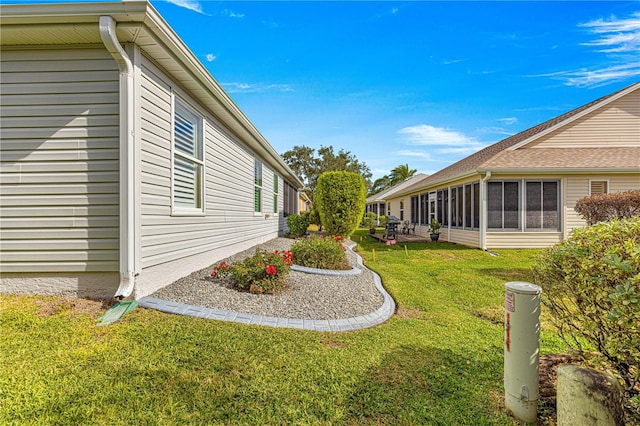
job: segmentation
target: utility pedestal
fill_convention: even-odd
[[[528,423],[535,423],[537,419],[537,403],[539,396],[539,353],[540,307],[541,287],[525,282],[507,282],[505,286],[504,358],[505,407],[517,418]]]

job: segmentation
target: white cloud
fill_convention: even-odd
[[[511,132],[501,127],[493,126],[488,126],[490,127],[485,127],[477,128],[476,131],[478,133],[490,134],[494,134],[505,135],[510,136],[514,134],[514,132]]]
[[[538,75],[564,80],[566,86],[587,87],[600,87],[616,81],[622,81],[632,77],[640,76],[640,61],[616,65],[611,65],[603,68],[591,69],[584,68],[579,70],[564,71],[560,72]]]
[[[286,84],[269,84],[261,83],[253,84],[233,82],[228,82],[226,83],[222,83],[222,85],[228,93],[254,93],[273,92],[273,91],[282,93],[289,92],[293,92],[294,90],[290,85]]]
[[[640,12],[636,12],[626,19],[618,19],[613,16],[608,20],[600,19],[578,25],[581,27],[586,28],[592,33],[601,36],[593,41],[582,43],[582,45],[591,46],[602,46],[607,48],[599,51],[608,53],[617,52],[631,52],[638,53],[640,50]]]
[[[502,118],[496,120],[506,125],[512,125],[516,123],[518,121],[516,117],[505,117],[507,118]]]
[[[232,11],[228,9],[225,9],[221,12],[223,16],[226,16],[232,18],[244,18],[245,15],[243,13],[239,13]]]
[[[208,53],[207,55],[206,53],[206,58],[207,62],[212,62],[216,60],[217,58],[214,54],[210,53]]]
[[[472,137],[466,136],[454,130],[423,124],[414,126],[406,127],[398,131],[399,134],[406,135],[406,139],[410,144],[415,145],[444,146],[477,146],[482,144]]]
[[[640,76],[640,62],[638,58],[640,54],[640,12],[635,12],[630,17],[619,19],[613,16],[607,19],[599,19],[577,25],[586,30],[591,35],[596,37],[591,40],[579,44],[599,48],[595,51],[606,55],[606,60],[602,60],[603,65],[538,75],[563,80],[565,85],[580,87],[598,87]]]
[[[432,159],[431,154],[423,150],[399,150],[401,151],[397,151],[393,152],[394,155],[398,155],[398,156],[418,158],[424,160],[431,161]]]
[[[194,0],[167,0],[168,2],[180,7],[181,7],[194,11],[198,13],[205,14],[202,9],[202,4],[201,6],[200,1]]]

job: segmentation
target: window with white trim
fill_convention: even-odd
[[[559,183],[556,181],[525,181],[525,230],[550,230],[555,231],[559,230]]]
[[[274,172],[273,178],[274,182],[273,183],[273,212],[277,214],[278,212],[278,196],[279,188],[278,181],[278,177]]]
[[[178,98],[174,98],[173,134],[172,195],[174,211],[185,212],[196,211],[203,212],[203,172],[204,168],[203,129],[203,118]]]
[[[255,159],[254,162],[254,212],[258,213],[262,212],[262,164],[259,160]]]
[[[608,181],[604,180],[600,181],[595,180],[591,180],[590,183],[590,195],[601,194],[607,194],[608,192]]]

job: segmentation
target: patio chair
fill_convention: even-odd
[[[411,234],[415,235],[415,231],[416,225],[415,223],[411,223],[408,227],[407,230],[407,234],[411,233]]]

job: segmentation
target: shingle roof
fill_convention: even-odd
[[[367,198],[366,201],[368,203],[372,203],[378,201],[385,201],[385,197],[386,197],[409,186],[418,184],[427,178],[428,178],[428,175],[422,173],[418,173],[393,186],[382,191]]]
[[[569,171],[573,169],[628,169],[637,168],[640,174],[640,146],[636,147],[578,148],[539,148],[502,151],[481,165],[478,170],[521,169],[561,169]]]
[[[594,151],[589,151],[584,148],[577,148],[571,153],[567,150],[558,157],[558,161],[563,159],[568,162],[560,164],[552,159],[551,153],[545,153],[543,162],[541,157],[539,163],[534,163],[536,154],[525,154],[524,151],[534,151],[534,150],[506,150],[543,133],[548,130],[560,125],[581,113],[626,91],[632,91],[640,89],[640,81],[620,90],[593,101],[552,119],[495,143],[431,175],[426,179],[405,188],[396,195],[406,194],[481,170],[486,170],[488,165],[497,164],[501,161],[505,164],[511,162],[514,168],[530,168],[536,167],[548,168],[543,165],[545,160],[548,164],[554,163],[556,168],[572,167],[579,160],[587,160],[592,156],[600,156],[601,161],[604,157]],[[629,152],[620,152],[620,155],[629,155],[632,159],[637,157],[637,150],[631,147]],[[560,154],[559,148],[554,148],[553,153]],[[542,149],[535,149],[535,152],[542,155]],[[613,148],[607,148],[607,152],[612,152]],[[526,163],[525,158],[531,160]],[[569,157],[572,153],[575,157]],[[577,153],[584,150],[584,153]],[[583,164],[584,168],[589,167]],[[629,162],[625,160],[625,164]]]

